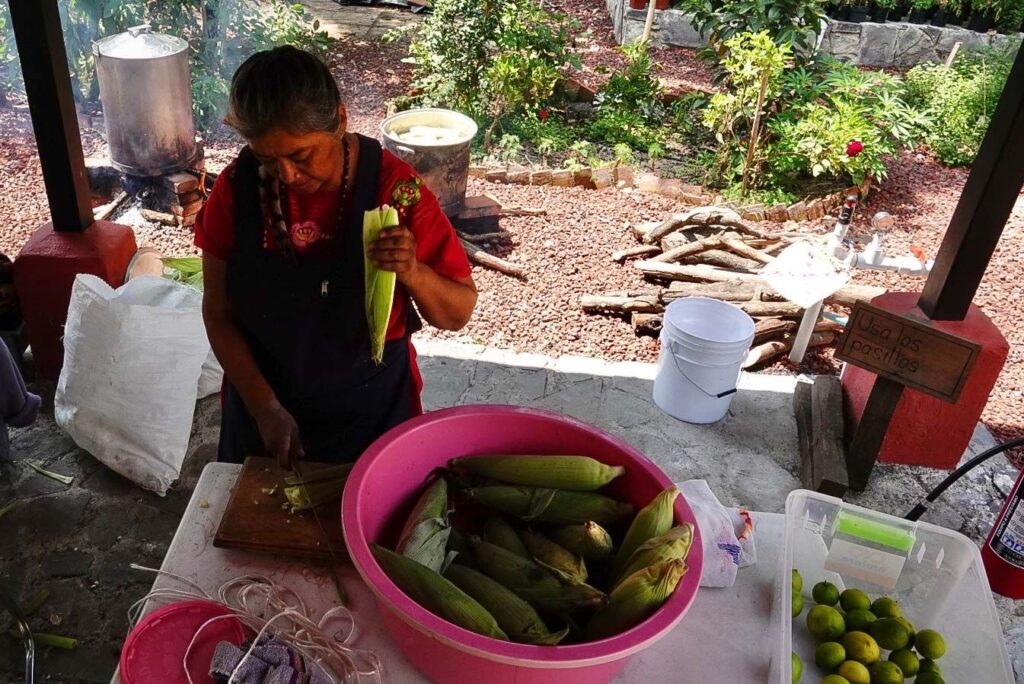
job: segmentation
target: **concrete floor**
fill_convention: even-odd
[[[107,682],[113,670],[127,627],[126,610],[147,591],[152,576],[128,569],[129,562],[158,566],[203,466],[215,457],[220,408],[215,398],[198,405],[189,452],[181,478],[164,499],[142,491],[79,450],[52,422],[52,407],[30,428],[13,431],[13,462],[0,464],[0,506],[15,497],[23,503],[0,521],[0,584],[23,602],[44,586],[53,595],[32,622],[37,629],[79,637],[79,649],[71,652],[44,650],[38,656],[40,679],[61,682]],[[577,417],[619,436],[653,458],[675,481],[704,477],[724,503],[781,513],[788,492],[799,486],[796,428],[791,406],[795,377],[746,375],[728,417],[713,426],[686,425],[664,414],[649,400],[655,367],[644,364],[612,364],[592,359],[570,358],[555,359],[448,342],[418,343],[427,388],[423,398],[428,409],[471,403],[509,403],[545,408]],[[1005,461],[998,459],[952,488],[927,518],[981,541],[1015,474]],[[944,474],[921,468],[879,465],[867,491],[847,497],[852,502],[894,514],[903,514]],[[1007,642],[1018,673],[1024,674],[1024,603],[997,599]],[[16,682],[21,648],[13,639],[0,639],[0,682]],[[39,460],[55,471],[76,476],[70,488],[38,475],[24,461]],[[991,445],[991,437],[980,429],[971,446],[972,454]]]

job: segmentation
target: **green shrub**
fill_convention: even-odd
[[[775,46],[764,33],[756,35],[742,34],[727,41],[727,58],[722,62],[727,76],[725,90],[713,96],[705,113],[704,124],[714,132],[720,143],[719,169],[727,185],[742,177],[741,189],[785,188],[807,177],[823,177],[858,183],[868,177],[883,181],[887,174],[884,158],[919,139],[930,118],[907,103],[903,80],[881,72],[863,71],[830,58],[787,69],[788,46]],[[853,140],[863,145],[860,153],[848,154],[848,146]],[[755,133],[753,121],[760,110],[762,127]]]
[[[415,65],[413,86],[418,92],[416,104],[451,108],[464,112],[486,126],[485,149],[502,118],[535,111],[551,94],[566,65],[579,66],[578,58],[568,50],[568,21],[560,15],[549,13],[535,0],[434,0],[432,13],[412,32],[409,61]]]
[[[821,31],[824,18],[825,0],[682,0],[681,7],[694,15],[694,23],[701,32],[709,36],[712,44],[719,50],[725,41],[740,33],[757,33],[766,31],[777,45],[790,44],[798,55],[810,55]]]
[[[929,113],[937,124],[929,129],[924,138],[933,153],[945,164],[954,166],[970,164],[976,155],[1012,66],[1014,49],[1004,52],[963,52],[949,69],[942,65],[920,65],[911,69],[906,78],[909,101]]]
[[[636,114],[649,122],[659,123],[665,118],[664,90],[653,72],[655,67],[646,42],[637,42],[617,48],[627,57],[627,64],[625,68],[613,74],[595,97],[595,105],[600,113],[629,113]]]

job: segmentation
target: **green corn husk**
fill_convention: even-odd
[[[693,538],[693,524],[686,523],[671,529],[668,533],[654,538],[640,545],[631,557],[623,570],[619,584],[623,581],[642,569],[674,560],[685,560],[690,550]]]
[[[376,544],[371,544],[371,551],[383,570],[396,585],[411,598],[428,610],[462,628],[490,637],[508,641],[508,636],[499,626],[494,617],[478,602],[447,579],[422,564],[393,552]]]
[[[484,541],[494,544],[506,550],[525,558],[530,558],[530,554],[519,535],[509,522],[498,516],[491,516],[485,521],[482,532],[482,537]]]
[[[604,486],[626,471],[623,466],[609,466],[592,458],[581,456],[480,456],[453,459],[450,465],[483,477],[512,484],[577,491],[592,491]]]
[[[345,477],[337,479],[323,480],[306,484],[298,484],[287,486],[283,490],[292,512],[307,510],[336,500],[341,497],[346,481]]]
[[[185,284],[201,291],[203,290],[203,262],[201,257],[170,257],[161,259],[164,270],[164,278]]]
[[[587,632],[588,638],[592,640],[604,639],[634,627],[652,615],[673,593],[687,570],[685,560],[674,560],[644,569],[630,576],[612,591],[608,604],[598,609],[588,625]]]
[[[469,499],[494,510],[518,517],[526,521],[534,521],[558,525],[575,524],[595,521],[601,524],[610,524],[633,515],[633,508],[630,504],[617,501],[602,495],[586,492],[570,492],[553,489],[518,486],[495,485],[466,489],[465,493]]]
[[[485,573],[541,611],[556,614],[563,614],[601,605],[608,599],[604,593],[589,585],[571,581],[552,572],[532,560],[524,558],[490,543],[471,540],[475,559]]]
[[[396,549],[397,553],[421,563],[435,572],[440,572],[445,562],[447,545],[451,529],[447,518],[448,498],[446,481],[442,478],[437,478],[424,491],[411,512],[400,535]]]
[[[600,562],[609,559],[613,552],[613,542],[610,534],[601,526],[595,522],[589,521],[582,524],[565,526],[553,529],[550,533],[552,540],[569,551],[581,557],[588,562]]]
[[[304,478],[297,475],[290,475],[285,477],[284,482],[286,487],[302,484],[309,484],[326,480],[346,480],[355,464],[354,462],[319,469],[304,473]]]
[[[588,578],[587,568],[582,557],[575,555],[539,533],[529,530],[523,530],[519,533],[523,543],[534,560],[543,566],[564,575],[571,580],[582,583],[586,582]]]
[[[621,572],[637,548],[645,542],[655,537],[665,534],[671,529],[674,519],[674,503],[679,494],[678,488],[671,486],[660,493],[645,507],[638,512],[616,553],[613,565],[613,577],[622,577]]]
[[[556,645],[568,634],[568,627],[558,632],[552,633],[532,606],[498,582],[477,570],[462,565],[452,565],[445,572],[444,576],[476,600],[494,616],[498,624],[514,642],[542,645]]]
[[[384,204],[380,208],[364,212],[363,231],[364,263],[365,307],[371,342],[371,355],[376,364],[382,363],[386,332],[392,309],[396,286],[396,273],[379,269],[365,254],[371,244],[377,240],[382,229],[399,225],[397,209]]]

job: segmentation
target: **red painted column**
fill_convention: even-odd
[[[41,378],[54,379],[58,377],[63,363],[63,331],[75,277],[80,273],[91,274],[101,278],[114,288],[123,284],[127,267],[137,248],[132,228],[122,225],[98,220],[82,233],[54,232],[52,223],[45,224],[32,235],[14,261],[15,284],[33,353],[36,374]]]
[[[978,307],[972,304],[964,321],[929,321],[935,328],[973,341],[981,345],[981,352],[957,402],[949,403],[909,388],[903,391],[879,454],[879,461],[952,469],[956,467],[968,445],[1008,354],[1009,344],[995,325]],[[847,415],[858,423],[877,375],[847,363],[842,376]],[[920,294],[891,292],[874,299],[872,303],[886,310],[928,320],[917,306]]]

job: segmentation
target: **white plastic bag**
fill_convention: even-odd
[[[137,277],[116,291],[94,275],[78,275],[73,288],[64,336],[65,358],[55,397],[55,421],[82,447],[107,466],[146,489],[163,495],[177,477],[187,450],[201,373],[211,353],[201,314],[202,293],[192,288],[153,276]]]

